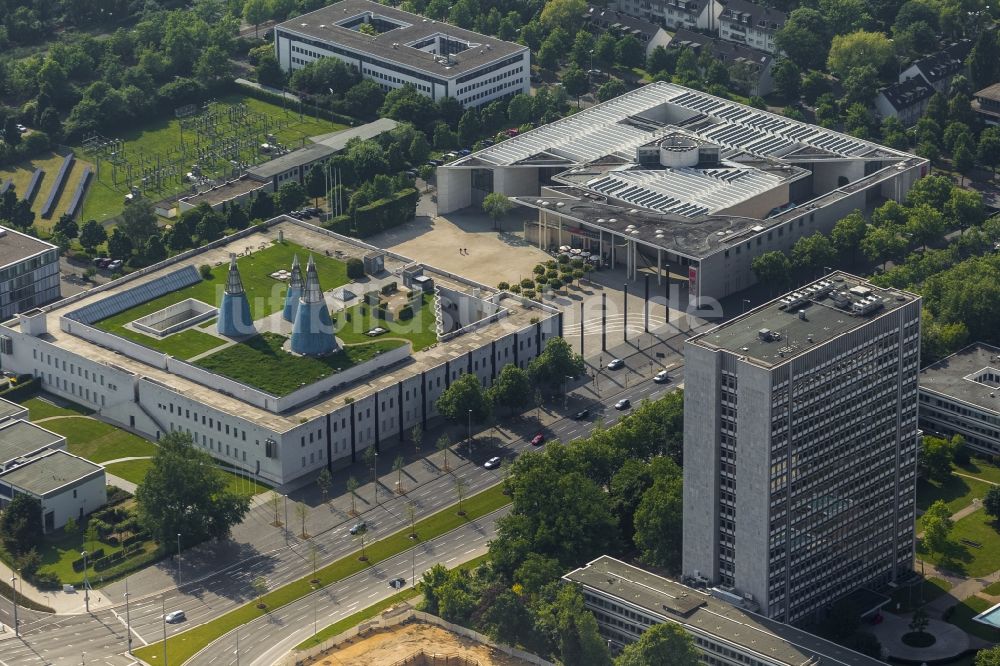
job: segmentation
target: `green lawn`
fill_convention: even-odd
[[[174,162],[181,164],[181,173],[186,172],[190,165],[199,162],[193,142],[195,137],[193,129],[182,131],[179,120],[172,118],[160,118],[151,121],[139,129],[128,130],[109,136],[125,141],[125,158],[135,160],[140,153],[155,162],[158,156],[163,164]],[[219,98],[213,109],[222,120],[215,125],[225,138],[236,135],[229,124],[227,107],[243,102],[254,112],[267,116],[270,126],[270,132],[275,134],[279,143],[293,149],[301,147],[308,137],[344,129],[345,126],[304,115],[301,119],[292,109],[236,94]],[[103,158],[100,179],[93,179],[80,216],[82,220],[95,219],[102,221],[114,217],[122,211],[128,187],[123,181],[123,168],[119,169],[117,185],[113,181],[111,164]],[[151,199],[157,200],[183,192],[191,186],[187,183],[180,183],[177,178],[171,178],[161,189],[148,193]],[[215,168],[200,161],[207,176],[217,177],[230,168],[228,162],[217,164]],[[249,148],[241,153],[241,159],[257,163],[265,161],[268,156]],[[75,146],[76,155],[85,155],[88,160],[95,161],[97,156],[85,154],[82,146]]]
[[[952,513],[956,512],[971,503],[973,498],[983,498],[990,487],[987,483],[952,475],[943,483],[928,481],[922,478],[918,479],[917,488],[917,508],[925,510],[938,499],[945,501]]]
[[[990,601],[974,595],[956,605],[948,621],[964,630],[968,633],[987,641],[994,642],[1000,641],[1000,630],[982,624],[971,619],[994,605]]]
[[[894,612],[906,613],[921,605],[934,600],[947,592],[952,587],[947,581],[936,577],[929,577],[918,585],[895,589],[891,595],[892,601],[887,609]]]
[[[142,483],[145,475],[152,465],[151,459],[141,459],[109,464],[106,468],[107,473],[121,478],[136,484]]]
[[[923,559],[965,576],[978,577],[986,575],[1000,568],[1000,535],[994,525],[993,519],[982,510],[978,510],[956,522],[950,536],[950,546],[946,554],[929,553],[924,549],[922,543],[918,543],[918,554]],[[981,544],[979,548],[961,542],[964,539]]]
[[[996,582],[991,584],[981,591],[991,596],[1000,595],[1000,582]]]
[[[213,267],[212,278],[170,293],[119,313],[96,323],[97,328],[113,333],[182,359],[187,359],[225,344],[225,340],[196,329],[188,329],[160,339],[127,329],[125,325],[136,319],[188,298],[193,298],[217,306],[221,303],[229,268],[223,265]],[[258,319],[284,307],[285,283],[272,279],[270,274],[281,268],[289,269],[294,256],[298,255],[301,263],[305,263],[311,251],[300,246],[286,242],[274,244],[264,250],[239,258],[237,262],[243,284],[248,296],[253,318]],[[347,284],[346,263],[321,255],[314,255],[321,285],[325,290]]]
[[[973,457],[967,465],[956,465],[952,468],[958,472],[965,474],[971,475],[996,484],[1000,484],[1000,468],[982,459]]]
[[[67,438],[67,447],[70,452],[95,462],[102,462],[127,457],[151,456],[157,451],[156,446],[147,440],[103,422],[89,418],[78,417],[60,419],[44,422],[43,427],[63,435]]]
[[[406,339],[412,343],[414,351],[420,351],[437,342],[436,323],[433,306],[434,298],[432,294],[423,294],[423,305],[410,320],[398,322],[388,322],[373,316],[371,307],[360,304],[348,308],[342,313],[336,313],[337,336],[347,344],[352,344],[366,342],[372,340],[364,333],[376,327],[387,328],[389,332],[382,335],[379,339],[394,337]],[[364,307],[365,315],[361,314]]]
[[[257,609],[256,602],[248,603],[222,616],[169,638],[167,648],[170,663],[182,664],[218,637],[245,623],[309,594],[315,588],[309,582],[314,576],[310,575],[272,591],[262,597],[262,602],[268,606],[266,610]],[[470,498],[464,502],[465,516],[457,515],[455,506],[445,509],[416,523],[417,543],[435,538],[472,520],[492,512],[510,502],[498,485]],[[319,586],[324,586],[352,575],[414,546],[415,542],[408,538],[409,529],[404,529],[392,535],[366,546],[367,562],[359,560],[360,550],[317,571],[315,578],[320,580]],[[163,647],[161,641],[135,650],[135,655],[150,665],[162,664]]]
[[[244,342],[230,346],[196,361],[196,365],[276,395],[281,396],[337,372],[372,359],[379,354],[401,346],[404,342],[397,340],[373,340],[366,338],[364,344],[347,346],[329,355],[319,358],[292,355],[281,348],[287,337],[272,333],[263,333]]]
[[[93,411],[85,407],[67,401],[61,398],[56,398],[45,393],[42,393],[19,403],[28,408],[30,420],[34,421],[55,416],[89,415]],[[55,401],[65,404],[65,407],[57,405]]]

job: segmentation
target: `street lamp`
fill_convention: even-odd
[[[165,596],[161,596],[161,613],[163,636],[163,666],[167,666],[168,663],[167,658],[167,638],[165,604]]]
[[[81,555],[82,555],[84,562],[84,567],[83,572],[84,578],[83,582],[85,599],[85,611],[89,613],[89,596],[88,569],[88,564],[87,559],[88,555],[87,551],[82,551]]]
[[[287,494],[283,493],[282,497],[283,497],[284,524],[284,530],[286,542],[287,545],[289,538],[288,522],[287,513]]]
[[[11,586],[13,589],[13,616],[15,633],[15,637],[19,636],[18,608],[17,603],[17,592],[16,585],[17,577],[12,574],[11,581]]]
[[[745,314],[748,307],[750,303],[750,299],[748,299],[744,298],[743,300],[742,298],[742,303],[743,307],[742,314]]]
[[[128,576],[125,579],[125,589],[124,596],[126,608],[127,641],[127,650],[129,654],[132,654],[132,637],[130,623],[130,610],[129,603],[128,580]]]
[[[568,385],[571,380],[574,379],[572,376],[565,376],[564,389],[564,410],[568,409]]]
[[[236,630],[236,647],[234,651],[236,659],[236,666],[239,666],[239,625],[237,625]]]
[[[471,427],[472,409],[468,409],[467,432],[468,437],[467,438],[470,455],[471,453],[472,446]]]
[[[181,559],[181,535],[179,532],[177,535],[177,566],[178,588],[182,585]]]
[[[377,462],[378,456],[378,452],[376,449],[373,456],[373,474],[374,496],[374,503],[378,506],[378,497],[377,499],[378,491]]]

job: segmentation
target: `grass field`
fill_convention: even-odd
[[[127,457],[151,456],[158,450],[154,444],[142,438],[103,422],[90,418],[77,417],[51,420],[44,423],[43,427],[63,435],[67,438],[67,447],[70,452],[95,462],[102,462]]]
[[[287,337],[267,332],[243,342],[230,346],[196,361],[196,365],[216,373],[259,388],[273,395],[284,395],[332,374],[370,360],[379,354],[406,344],[398,340],[373,340],[366,338],[366,343],[343,347],[334,353],[319,358],[296,356],[281,349]]]
[[[218,306],[221,302],[228,273],[228,266],[217,266],[213,268],[212,278],[162,296],[98,322],[96,327],[182,359],[187,359],[223,345],[226,341],[197,329],[187,329],[159,340],[124,327],[133,320],[189,298],[193,298]],[[253,318],[258,319],[283,308],[286,285],[270,277],[270,274],[281,268],[289,269],[294,255],[298,255],[301,263],[305,263],[310,253],[306,249],[294,244],[285,242],[237,259],[243,285],[247,293]],[[325,290],[347,284],[346,263],[321,255],[314,256],[321,285]]]
[[[141,483],[145,475],[152,465],[152,459],[141,459],[139,460],[126,461],[106,465],[107,472],[136,484]],[[252,496],[267,490],[268,486],[254,481],[220,468],[219,470],[225,477],[228,490],[238,494]]]
[[[76,151],[76,160],[68,176],[52,217],[46,220],[41,217],[41,212],[64,158],[53,152],[43,157],[17,163],[11,167],[0,168],[0,183],[5,182],[8,178],[12,179],[19,197],[24,195],[35,168],[42,168],[45,173],[31,207],[36,214],[35,225],[41,230],[48,231],[65,211],[73,195],[85,168],[89,163],[82,159],[80,153]],[[117,195],[120,201],[122,195]],[[84,220],[89,218],[80,217]]]
[[[922,542],[918,544],[918,553],[921,559],[940,565],[944,568],[966,576],[979,577],[1000,569],[1000,535],[994,525],[993,519],[982,510],[978,510],[956,522],[949,538],[950,546],[945,554],[929,553],[924,549]],[[961,542],[963,539],[980,544],[978,548]]]
[[[1000,468],[984,460],[977,458],[971,458],[969,463],[965,465],[956,465],[952,468],[957,472],[977,477],[995,484],[1000,484]]]
[[[993,596],[1000,595],[1000,582],[996,582],[989,585],[982,590],[985,594]]]
[[[415,528],[419,538],[416,542],[408,538],[409,529],[405,529],[366,546],[367,563],[358,559],[359,551],[318,570],[316,576],[321,587],[355,574],[388,558],[458,527],[474,519],[490,513],[510,502],[497,485],[464,501],[465,516],[458,516],[455,507],[450,507],[416,523]],[[266,610],[257,609],[256,602],[248,603],[224,615],[184,632],[168,638],[167,647],[170,663],[182,664],[218,637],[256,618],[305,596],[315,589],[309,582],[314,576],[309,575],[266,594],[260,600],[267,605]],[[135,650],[135,655],[149,664],[161,666],[163,650],[162,641]]]
[[[948,621],[964,630],[968,633],[988,641],[995,642],[1000,641],[1000,630],[982,624],[971,619],[991,607],[992,603],[981,597],[975,595],[955,605],[952,615]]]
[[[971,503],[973,498],[983,498],[989,488],[988,484],[972,479],[951,475],[947,480],[941,483],[928,481],[922,478],[918,479],[917,488],[917,508],[925,510],[938,499],[945,501],[952,513],[956,512]]]
[[[414,351],[419,351],[437,342],[436,323],[433,307],[434,297],[430,294],[424,294],[422,308],[414,313],[414,317],[408,321],[388,322],[372,315],[372,307],[359,304],[346,309],[343,314],[337,313],[337,335],[346,345],[365,342],[372,340],[364,333],[376,327],[388,328],[389,332],[378,339],[394,337],[406,339],[412,343]],[[366,314],[362,315],[362,308],[364,306]],[[351,321],[346,321],[349,313]]]
[[[34,421],[55,416],[89,415],[93,411],[76,403],[69,403],[64,399],[52,397],[45,393],[42,393],[37,396],[23,401],[20,404],[29,409],[30,420]],[[67,405],[65,408],[54,403],[55,400]]]
[[[138,155],[143,154],[151,164],[158,156],[163,164],[176,162],[180,173],[186,173],[194,163],[199,163],[194,145],[195,135],[193,130],[181,130],[180,121],[174,118],[161,118],[151,122],[141,129],[127,131],[108,137],[124,140],[126,158],[138,165]],[[344,129],[343,125],[307,116],[300,117],[290,109],[241,95],[231,95],[218,99],[221,121],[218,126],[224,136],[234,136],[228,131],[227,107],[243,102],[251,111],[266,115],[273,125],[277,123],[281,128],[272,131],[280,144],[293,149],[301,147],[308,137]],[[101,221],[117,216],[123,209],[123,197],[129,191],[120,172],[117,185],[113,184],[111,165],[102,161],[101,177],[94,179],[82,209],[81,220],[94,219]],[[173,177],[160,191],[147,193],[151,199],[156,200],[181,193],[191,186]],[[248,151],[240,158],[261,162],[268,156]],[[216,177],[222,174],[222,170],[213,170],[202,164],[207,176]],[[80,155],[84,150],[81,145],[74,148]],[[230,169],[228,162],[218,166]],[[182,145],[188,150],[187,154],[182,154]]]

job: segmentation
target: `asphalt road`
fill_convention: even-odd
[[[291,547],[276,549],[248,560],[240,561],[203,579],[168,592],[139,598],[134,592],[128,609],[134,648],[163,638],[162,612],[185,610],[187,622],[166,626],[166,635],[176,634],[231,610],[251,600],[250,580],[263,575],[272,589],[309,574],[312,566],[308,545],[293,537]],[[20,611],[22,635],[19,639],[0,633],[0,666],[98,664],[125,666],[134,662],[127,654],[126,610],[124,603],[112,608],[84,615],[56,616]],[[675,357],[669,384],[654,384],[648,377],[655,368],[650,356],[636,353],[626,358],[626,367],[613,371],[603,370],[596,379],[574,389],[566,400],[567,415],[588,408],[591,414],[583,421],[564,416],[545,429],[546,438],[566,442],[586,435],[598,420],[609,426],[629,411],[614,410],[612,405],[625,396],[636,406],[644,398],[655,399],[683,383],[683,369]],[[398,498],[386,492],[380,504],[362,515],[369,525],[369,538],[375,540],[406,527],[406,502],[414,502],[419,519],[455,503],[454,478],[463,478],[470,496],[500,482],[499,470],[485,470],[480,463],[494,455],[514,456],[532,446],[519,439],[500,449],[483,446],[463,452],[465,463]],[[330,589],[325,624],[389,594],[384,578],[369,570]],[[302,626],[300,604],[312,604],[303,600],[269,616],[288,618],[270,625],[265,644],[295,645],[310,634],[312,626]],[[358,540],[349,536],[347,524],[314,537],[320,567],[357,550]],[[452,543],[448,534],[429,551],[421,553],[424,570],[437,561],[451,562],[475,551],[474,541]],[[10,624],[10,604],[0,607],[0,622]],[[235,653],[230,660],[192,662],[210,664],[235,663]],[[376,566],[377,571],[394,571],[395,563]],[[492,522],[483,520],[482,533],[492,533]],[[440,560],[439,547],[450,559]],[[350,585],[362,586],[350,595]]]

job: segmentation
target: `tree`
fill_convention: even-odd
[[[845,103],[850,104],[859,104],[864,106],[864,109],[867,113],[867,106],[871,104],[876,97],[879,84],[879,77],[876,68],[871,65],[863,65],[849,69],[843,79],[843,85],[845,96]]]
[[[567,95],[578,98],[588,90],[589,84],[588,74],[578,67],[574,65],[565,71],[561,79]]]
[[[990,85],[1000,79],[1000,46],[995,31],[989,30],[981,30],[967,61],[968,66],[975,89],[980,89]]]
[[[960,185],[964,185],[964,181],[965,177],[969,176],[975,166],[975,158],[970,147],[964,143],[956,148],[953,154],[952,161],[955,168],[961,175],[961,180]]]
[[[908,217],[906,228],[913,242],[926,248],[929,243],[939,239],[945,234],[945,223],[943,215],[935,209],[926,204],[921,204],[912,208]]]
[[[423,431],[422,427],[418,424],[413,426],[410,433],[411,440],[414,445],[414,452],[419,454],[420,448],[421,442],[422,444]]]
[[[266,0],[246,0],[244,5],[242,14],[244,19],[249,24],[253,24],[255,28],[255,37],[259,37],[259,24],[267,20],[269,13]]]
[[[644,64],[645,58],[645,50],[641,43],[632,35],[626,35],[619,40],[616,46],[616,58],[618,63],[622,66],[627,68],[640,67]]]
[[[594,55],[599,63],[609,66],[614,64],[616,56],[617,45],[617,41],[610,31],[606,31],[599,36],[594,47]]]
[[[443,452],[443,468],[446,473],[448,470],[447,454],[451,443],[447,435],[441,435],[436,442],[436,450]]]
[[[112,258],[127,259],[131,254],[133,249],[133,245],[131,241],[125,234],[121,232],[120,228],[115,228],[108,240],[108,253]]]
[[[545,4],[539,17],[542,25],[551,31],[560,28],[575,33],[579,27],[587,9],[586,0],[550,0]]]
[[[507,364],[502,369],[497,379],[489,390],[490,397],[494,404],[508,407],[512,413],[530,406],[532,391],[531,380],[527,372],[514,364]]]
[[[332,485],[332,476],[328,468],[324,467],[317,476],[316,483],[321,493],[323,503],[326,503],[328,495]]]
[[[602,102],[612,99],[625,93],[627,89],[623,81],[616,78],[611,78],[611,79],[599,87],[597,94],[598,100]]]
[[[547,386],[551,391],[563,386],[568,377],[577,377],[585,374],[586,368],[583,357],[574,352],[567,341],[560,337],[552,337],[546,343],[544,351],[529,363],[528,372],[531,379],[536,385]]]
[[[937,500],[931,505],[920,519],[924,534],[922,541],[923,545],[932,553],[944,554],[948,547],[948,540],[953,524],[950,517],[951,513],[943,500]]]
[[[775,91],[785,100],[789,102],[793,102],[799,99],[801,92],[801,73],[799,67],[791,60],[787,58],[781,58],[773,68],[772,73],[772,77],[774,81]]]
[[[827,66],[833,72],[841,76],[847,75],[851,70],[868,65],[873,67],[880,72],[892,62],[894,57],[894,48],[891,40],[882,33],[859,30],[852,33],[834,36],[832,41],[827,59]]]
[[[42,507],[39,499],[16,491],[13,498],[0,515],[0,540],[7,551],[11,553],[20,555],[28,552],[38,545],[43,533],[42,514]]]
[[[285,74],[277,60],[273,54],[269,53],[262,56],[259,61],[256,68],[257,79],[260,84],[276,88],[283,88],[285,83]]]
[[[306,194],[313,199],[314,206],[318,206],[318,199],[326,195],[327,191],[326,173],[323,165],[319,163],[315,163],[306,174],[305,186]],[[236,205],[231,208],[237,208]]]
[[[575,36],[571,50],[570,57],[571,62],[578,68],[583,69],[588,69],[590,61],[590,52],[594,49],[596,41],[592,33],[585,28],[578,31]]]
[[[249,210],[248,215],[251,220],[267,220],[274,216],[274,203],[271,194],[267,192],[259,192],[252,198]]]
[[[982,165],[990,168],[995,175],[998,164],[1000,164],[1000,128],[996,127],[988,127],[981,132],[977,149],[977,159]]]
[[[249,497],[228,490],[226,477],[216,467],[211,456],[193,446],[191,436],[176,430],[162,437],[150,467],[135,493],[138,520],[145,530],[162,542],[174,539],[177,534],[183,534],[186,543],[193,544],[210,538],[219,539],[226,537],[232,526],[240,522],[249,510]]]
[[[444,417],[456,422],[464,423],[471,410],[471,419],[478,424],[489,419],[492,411],[492,406],[478,376],[473,373],[466,373],[453,382],[441,395],[436,402],[437,411]]]
[[[244,207],[236,204],[232,204],[228,207],[225,225],[227,228],[237,230],[246,229],[249,225],[249,218]]]
[[[416,164],[420,164],[426,161],[430,155],[431,147],[424,132],[420,131],[416,131],[408,146],[408,150],[411,163]]]
[[[482,205],[483,210],[494,221],[494,228],[496,228],[499,221],[504,216],[513,208],[513,204],[507,196],[499,192],[492,192],[484,198]]]
[[[976,191],[953,187],[949,201],[945,205],[945,213],[952,225],[962,229],[980,225],[985,217],[985,209],[982,194]]]
[[[351,509],[350,513],[353,515],[357,515],[356,506],[357,492],[356,492],[359,486],[359,482],[351,475],[346,482],[346,488],[351,497]]]
[[[694,645],[692,636],[675,623],[669,622],[655,625],[645,630],[637,641],[626,646],[619,658],[615,662],[615,666],[650,666],[654,664],[666,666],[698,666],[700,662],[700,653]]]
[[[950,197],[953,184],[946,176],[934,175],[929,175],[917,181],[911,188],[907,195],[906,202],[909,206],[914,207],[924,204],[935,210],[942,210]]]
[[[454,479],[454,485],[457,498],[458,509],[457,514],[461,516],[465,515],[463,504],[468,487],[468,485],[466,481],[460,477],[456,476]]]
[[[402,455],[395,457],[393,464],[393,470],[397,472],[397,477],[396,492],[400,494],[405,494],[402,482],[402,473],[405,466],[405,460]]]
[[[951,466],[954,460],[956,450],[962,445],[958,439],[952,438],[952,440],[924,435],[921,440],[918,459],[918,466],[921,474],[928,480],[943,483],[951,476]]]
[[[295,512],[300,520],[301,528],[300,536],[304,539],[309,537],[306,531],[306,522],[309,511],[309,507],[300,501],[295,504]]]
[[[920,634],[924,633],[929,623],[929,617],[926,610],[921,606],[916,609],[913,614],[909,625],[910,631]]]
[[[991,486],[983,500],[983,507],[985,512],[994,518],[994,520],[1000,519],[1000,486]]]
[[[640,550],[643,561],[651,565],[679,572],[680,564],[682,532],[683,496],[682,474],[679,467],[671,461],[663,461],[667,464],[658,465],[652,487],[645,491],[634,515],[635,543]]]
[[[791,262],[795,269],[804,273],[813,273],[830,265],[835,257],[835,251],[828,237],[817,231],[810,236],[801,237],[793,246],[791,252]]]
[[[975,656],[975,666],[1000,666],[1000,646],[995,646],[990,648],[980,649]]]
[[[767,283],[772,294],[776,286],[780,289],[782,285],[787,284],[791,276],[791,264],[788,258],[783,252],[775,250],[763,253],[754,258],[751,263],[751,268],[759,282]]]
[[[268,590],[268,584],[266,579],[264,576],[258,575],[251,580],[251,588],[257,600],[257,608],[264,608],[265,606],[261,600],[264,594],[266,594]]]
[[[107,240],[107,234],[105,228],[95,220],[89,220],[84,224],[80,234],[80,241],[82,246],[89,252],[93,252],[96,247]]]
[[[855,210],[837,222],[831,232],[830,236],[834,247],[840,256],[848,259],[853,265],[859,248],[868,228],[867,222],[859,210]]]
[[[780,51],[784,52],[789,59],[805,69],[819,70],[823,67],[825,54],[829,51],[830,41],[826,19],[819,11],[806,7],[799,7],[791,12],[782,28],[775,35],[775,44]]]
[[[149,238],[158,232],[157,222],[152,202],[143,197],[138,197],[127,203],[124,208],[121,221],[117,225],[116,230],[120,232],[131,241],[133,247],[144,247]]]
[[[142,255],[146,262],[150,264],[160,262],[167,258],[167,250],[160,235],[153,235],[147,242],[142,251]]]
[[[594,615],[585,609],[581,591],[576,586],[564,585],[559,587],[554,601],[546,614],[552,617],[555,633],[555,641],[557,645],[561,663],[577,666],[611,666],[611,661],[606,642],[600,635]]]
[[[231,75],[231,65],[227,54],[220,47],[212,45],[206,48],[198,58],[195,66],[194,73],[198,81],[210,88],[217,85]]]
[[[299,182],[292,180],[281,185],[276,194],[274,202],[277,211],[285,213],[298,209],[306,202],[307,198],[305,190]]]
[[[53,227],[53,232],[61,234],[68,239],[76,238],[79,234],[79,228],[74,218],[71,215],[63,213]]]
[[[661,73],[672,74],[676,61],[676,53],[667,51],[663,46],[656,46],[649,55],[646,62],[646,68],[647,72],[654,76]]]

